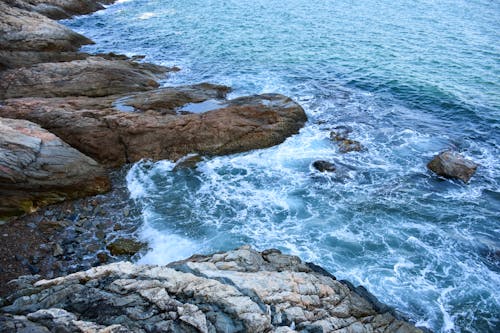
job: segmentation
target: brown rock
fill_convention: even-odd
[[[110,252],[113,256],[122,255],[134,255],[146,246],[146,243],[136,241],[135,239],[120,238],[107,245],[106,247]]]
[[[126,56],[112,53],[91,55],[91,54],[80,52],[66,52],[32,51],[0,50],[0,70],[5,69],[11,69],[21,67],[29,67],[35,64],[44,63],[63,62],[67,62],[75,60],[83,60],[93,56],[97,56],[109,60],[136,60],[136,58],[140,59],[140,57],[134,57],[130,58]],[[148,70],[147,64],[140,64],[144,69]],[[175,70],[178,68],[174,68],[171,70]]]
[[[143,99],[150,93],[152,97],[161,92],[165,97],[165,102],[148,105],[148,107],[159,107],[159,111],[137,112],[122,112],[112,108],[113,99],[109,97],[97,99],[83,98],[73,98],[35,99],[31,98],[7,100],[0,108],[0,115],[30,120],[39,124],[57,135],[74,147],[102,163],[112,166],[118,166],[128,162],[134,162],[144,158],[176,160],[192,152],[201,155],[221,155],[268,147],[281,143],[289,136],[298,132],[307,119],[303,109],[289,98],[279,94],[269,94],[239,98],[226,102],[223,108],[198,114],[176,114],[172,108],[182,104],[182,100],[168,101],[170,93],[177,98],[184,93],[184,103],[219,96],[222,87],[213,85],[198,85],[196,86],[170,88],[138,95]],[[175,94],[180,90],[182,94]]]
[[[104,96],[132,91],[142,91],[152,89],[158,86],[156,75],[169,71],[164,67],[138,63],[126,60],[110,60],[97,56],[66,62],[44,63],[36,64],[31,67],[11,69],[0,72],[0,99],[31,96],[42,97],[87,96],[93,97]]]
[[[349,139],[345,139],[345,140],[338,141],[338,145],[340,153],[346,153],[356,151],[361,151],[363,148],[361,144],[357,141]]]
[[[339,148],[339,152],[344,153],[355,151],[360,151],[364,148],[358,141],[352,140],[348,138],[349,134],[353,131],[350,127],[344,126],[337,126],[331,131],[330,136],[331,140],[336,142]]]
[[[131,107],[138,111],[146,111],[150,110],[164,114],[177,114],[176,109],[188,103],[200,103],[212,99],[221,99],[225,98],[227,93],[231,91],[230,87],[205,83],[201,84],[171,88],[164,88],[135,94],[119,101],[123,104]]]
[[[443,177],[448,178],[460,179],[466,183],[468,183],[470,179],[474,174],[478,166],[473,161],[466,159],[457,152],[448,150],[436,155],[433,160],[428,163],[427,167],[432,171],[438,175]]]
[[[48,51],[52,52],[69,51],[75,51],[79,49],[81,45],[94,43],[91,40],[59,24],[44,16],[9,4],[17,1],[0,1],[0,50],[23,51]]]
[[[0,216],[10,216],[33,211],[41,206],[69,199],[105,192],[111,187],[105,171],[98,163],[69,146],[51,133],[28,121],[0,118]]]

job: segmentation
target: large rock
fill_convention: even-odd
[[[448,150],[437,154],[433,159],[433,160],[428,163],[427,167],[432,171],[438,175],[447,178],[459,179],[467,183],[474,174],[476,172],[477,166],[473,161],[466,159],[457,152]]]
[[[303,109],[289,98],[279,94],[267,94],[240,98],[228,101],[222,100],[218,109],[200,113],[177,112],[182,104],[205,101],[224,96],[229,88],[222,86],[203,84],[194,86],[167,88],[126,97],[120,96],[97,98],[11,99],[0,105],[0,115],[30,120],[61,137],[64,141],[100,162],[110,166],[116,166],[146,158],[155,160],[164,159],[176,160],[190,153],[196,153],[200,155],[221,155],[268,147],[281,143],[289,136],[298,132],[307,119]],[[133,112],[122,112],[112,107],[122,103],[130,103]]]
[[[11,284],[20,288],[6,299],[13,303],[3,308],[4,314],[0,316],[0,330],[12,332],[23,332],[29,328],[40,331],[91,331],[124,332],[128,331],[141,332],[301,332],[422,332],[409,323],[395,318],[391,311],[382,310],[370,298],[336,279],[316,266],[303,263],[296,257],[282,254],[276,250],[268,250],[261,253],[245,246],[237,250],[208,256],[196,256],[184,261],[165,266],[140,266],[125,262],[112,264],[54,279],[37,281],[25,277]]]
[[[0,118],[0,217],[11,216],[26,212],[31,212],[38,207],[68,199],[101,193],[109,190],[110,184],[106,172],[98,163],[69,146],[57,137],[29,121]]]
[[[22,0],[28,8],[55,20],[69,18],[75,15],[80,15],[89,14],[104,8],[103,4],[109,4],[114,2],[114,0],[103,0],[99,1],[95,0]],[[15,2],[20,2],[20,0],[15,0]]]
[[[158,74],[166,73],[169,69],[161,66],[139,63],[128,60],[112,60],[99,56],[95,56],[84,59],[65,62],[42,63],[31,66],[6,70],[0,73],[0,99],[31,96],[42,97],[87,96],[93,97],[104,96],[132,91],[142,91],[158,87]]]
[[[63,26],[40,14],[23,9],[12,5],[13,2],[20,2],[18,1],[0,1],[0,50],[5,51],[47,51],[52,52],[71,51],[75,51],[79,49],[81,45],[94,43],[91,40]]]

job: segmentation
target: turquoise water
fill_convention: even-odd
[[[131,194],[143,206],[142,236],[150,242],[152,249],[141,262],[164,263],[196,253],[230,249],[248,243],[260,249],[275,247],[321,265],[338,277],[363,285],[381,299],[418,324],[439,332],[500,332],[500,147],[500,1],[456,1],[308,1],[304,0],[148,1],[123,1],[96,14],[64,22],[97,42],[85,51],[146,54],[146,60],[183,68],[162,82],[166,85],[190,84],[206,81],[233,86],[231,97],[266,92],[279,92],[290,96],[304,107],[310,120],[299,134],[272,148],[205,160],[196,170],[173,171],[172,161],[137,163],[126,177]],[[435,178],[424,167],[435,153],[453,147],[481,165],[469,184]],[[353,129],[352,138],[361,142],[367,150],[342,155],[328,138],[331,127],[345,124]],[[316,159],[332,160],[342,167],[337,175],[319,174],[310,167]]]

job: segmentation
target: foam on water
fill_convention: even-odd
[[[150,243],[151,250],[141,261],[147,263],[165,263],[199,253],[227,250],[248,243],[260,249],[273,247],[323,266],[339,278],[364,285],[382,301],[390,304],[422,326],[441,332],[498,332],[500,307],[500,164],[499,131],[500,104],[498,3],[481,1],[363,1],[341,2],[292,0],[288,1],[244,1],[216,2],[155,0],[121,3],[96,14],[66,22],[71,27],[91,37],[97,43],[84,49],[88,51],[147,54],[146,60],[183,68],[163,82],[166,86],[208,81],[233,87],[230,98],[265,92],[279,92],[290,96],[304,107],[310,120],[300,132],[277,147],[204,160],[193,170],[175,170],[172,161],[136,163],[126,178],[131,195],[143,208],[142,237]],[[454,147],[481,165],[468,186],[458,181],[439,179],[426,170],[426,164],[438,151]],[[361,142],[366,150],[342,155],[329,137],[331,129],[339,124],[353,128],[350,138]],[[317,159],[333,161],[339,168],[339,173],[326,174],[315,171],[310,165]]]

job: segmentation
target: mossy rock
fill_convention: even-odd
[[[124,238],[120,238],[110,243],[106,247],[110,252],[113,256],[122,255],[134,255],[146,246],[148,244],[141,242],[137,241],[133,239]]]

